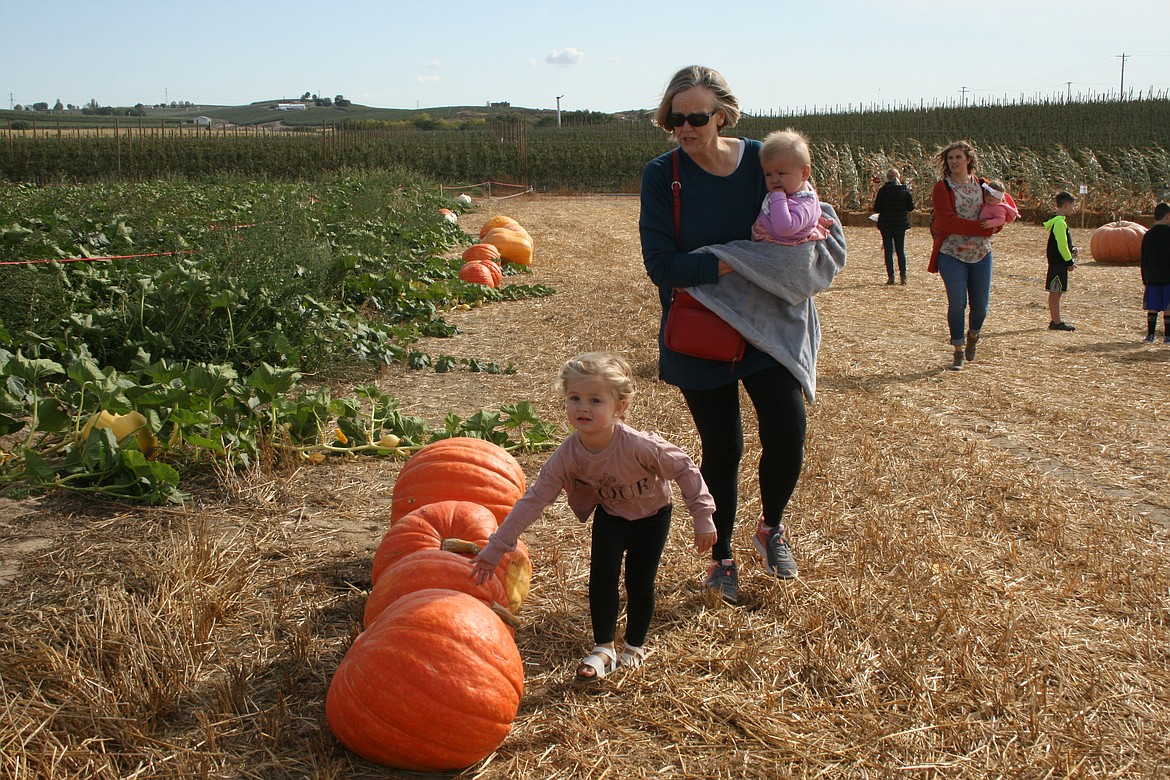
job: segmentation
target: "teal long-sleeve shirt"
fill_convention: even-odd
[[[686,356],[668,349],[662,342],[662,331],[669,308],[673,288],[718,283],[718,260],[711,254],[694,252],[698,247],[750,239],[752,227],[767,189],[759,159],[760,142],[741,138],[746,147],[738,168],[728,176],[716,176],[705,171],[684,152],[679,153],[681,191],[680,238],[676,249],[671,183],[673,179],[671,151],[646,164],[642,177],[639,228],[644,263],[648,276],[658,287],[662,310],[659,333],[659,373],[663,380],[680,388],[702,390],[724,385],[776,364],[773,358],[749,344],[744,359],[735,365]]]

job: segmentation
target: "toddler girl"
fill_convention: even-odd
[[[983,229],[998,227],[1014,222],[1018,217],[1018,210],[1006,200],[1006,188],[1003,183],[997,180],[990,180],[982,182],[983,198],[983,205],[979,215]]]
[[[1005,184],[997,180],[988,180],[981,183],[983,204],[978,217],[984,229],[1000,227],[1013,222],[1018,218],[1018,209],[1007,201]],[[969,240],[959,245],[960,249],[970,246],[974,246],[979,240],[972,236]]]
[[[811,174],[811,160],[807,137],[790,128],[780,131],[775,131],[766,136],[761,147],[760,158],[768,191],[752,229],[752,239],[756,241],[769,241],[785,244],[794,244],[825,237],[816,233],[822,213],[818,196],[809,181]]]
[[[565,363],[557,384],[564,394],[568,421],[574,431],[543,465],[535,482],[516,504],[475,560],[473,575],[481,584],[493,575],[503,553],[514,549],[520,536],[564,490],[573,514],[584,523],[593,514],[589,586],[589,601],[595,647],[581,662],[576,673],[580,681],[602,678],[620,665],[637,668],[645,657],[644,643],[655,608],[655,578],[668,533],[672,509],[670,481],[676,482],[694,521],[696,551],[708,551],[717,539],[713,522],[714,502],[696,465],[682,450],[655,434],[638,431],[621,422],[635,389],[632,372],[625,359],[606,353],[583,353]],[[614,650],[623,557],[627,595],[627,622],[622,653]]]

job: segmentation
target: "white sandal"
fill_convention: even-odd
[[[580,663],[576,675],[577,679],[583,681],[590,681],[600,679],[613,672],[618,666],[618,656],[614,649],[603,645],[597,645]],[[585,666],[592,669],[594,673],[590,675],[580,673]]]
[[[626,644],[620,655],[620,666],[632,669],[640,667],[649,653],[644,646],[637,647]]]

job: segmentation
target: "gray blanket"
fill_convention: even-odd
[[[750,343],[769,354],[791,371],[800,383],[809,402],[815,401],[817,352],[821,333],[813,296],[828,287],[846,263],[846,245],[840,221],[830,205],[822,203],[822,218],[832,222],[827,239],[791,246],[765,242],[738,241],[704,247],[697,251],[712,253],[733,267],[736,272],[722,275],[717,283],[686,288],[689,293],[743,334]]]

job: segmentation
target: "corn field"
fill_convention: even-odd
[[[231,129],[180,132],[129,126],[98,137],[74,131],[41,132],[9,131],[0,136],[0,178],[15,182],[57,183],[117,179],[134,181],[176,176],[196,179],[230,173],[263,178],[301,178],[329,170],[401,169],[450,185],[498,181],[553,191],[636,192],[645,161],[671,148],[670,137],[644,118],[580,126],[544,127],[500,120],[464,130],[391,129],[342,124],[325,125],[313,131],[270,133]],[[971,139],[981,152],[981,174],[1006,181],[1023,209],[1047,210],[1055,191],[1085,192],[1083,207],[1118,218],[1149,213],[1155,203],[1170,196],[1170,157],[1162,146],[1170,120],[1170,98],[938,108],[744,117],[733,132],[756,139],[774,129],[791,125],[805,132],[813,142],[813,177],[823,199],[844,210],[867,210],[875,190],[874,179],[893,165],[923,193],[936,176],[931,158],[939,146],[958,138]]]

